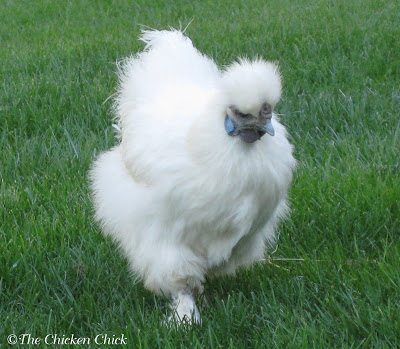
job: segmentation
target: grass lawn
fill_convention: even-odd
[[[169,1],[31,1],[3,0],[0,4],[0,308],[0,348],[6,348],[7,335],[28,333],[42,338],[49,333],[69,336],[94,338],[97,334],[126,335],[130,348],[399,348],[400,341],[400,3],[396,1],[359,0],[335,1]],[[259,56],[279,61],[284,81],[284,96],[277,109],[288,128],[300,164],[290,194],[292,215],[281,227],[280,240],[271,260],[239,273],[235,278],[224,278],[206,284],[205,298],[199,303],[204,325],[186,330],[163,327],[160,323],[167,310],[166,300],[151,295],[129,272],[127,263],[110,240],[103,237],[92,219],[92,208],[88,193],[87,171],[95,155],[114,144],[110,96],[116,89],[116,60],[140,49],[137,39],[141,23],[156,28],[185,26],[194,17],[187,32],[197,47],[224,65],[241,55]],[[39,346],[17,345],[22,348]]]

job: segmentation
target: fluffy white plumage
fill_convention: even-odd
[[[229,136],[224,129],[224,117],[232,114],[232,105],[243,114],[257,116],[263,103],[267,103],[273,108],[280,98],[281,84],[279,73],[275,65],[259,59],[255,61],[241,60],[221,71],[211,59],[203,55],[193,47],[191,40],[178,31],[144,31],[140,39],[146,43],[145,51],[124,61],[120,68],[120,86],[116,104],[121,136],[120,144],[99,156],[91,171],[91,182],[97,219],[102,225],[104,232],[112,236],[120,245],[128,258],[133,271],[143,279],[145,287],[157,293],[172,296],[176,319],[200,322],[200,318],[192,295],[195,289],[201,290],[205,276],[232,273],[239,267],[248,265],[262,258],[266,247],[275,240],[277,223],[287,212],[286,198],[295,163],[285,129],[273,112],[272,123],[275,130],[275,136],[266,135],[253,143],[246,143],[238,136]]]

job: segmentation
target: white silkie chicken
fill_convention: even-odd
[[[121,136],[120,144],[99,156],[91,171],[91,183],[97,219],[105,232],[118,242],[128,259],[132,269],[143,281],[147,289],[172,298],[172,320],[200,323],[201,319],[194,300],[195,291],[201,291],[205,275],[223,275],[262,259],[266,247],[275,241],[277,223],[288,211],[286,199],[295,163],[285,129],[273,111],[281,96],[281,81],[277,66],[259,59],[252,61],[242,59],[221,71],[212,60],[193,48],[191,41],[181,31],[144,31],[140,39],[146,43],[144,51],[124,61],[120,68],[120,84],[116,107]]]

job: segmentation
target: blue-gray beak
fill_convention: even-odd
[[[269,134],[270,136],[274,136],[275,135],[275,131],[272,125],[272,123],[271,119],[267,119],[266,123],[264,127],[265,132]]]

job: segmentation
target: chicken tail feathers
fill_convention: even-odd
[[[117,125],[124,127],[124,120],[130,118],[137,106],[153,103],[157,96],[174,86],[199,86],[206,88],[215,82],[220,71],[212,60],[202,54],[192,45],[192,41],[179,30],[143,30],[139,39],[145,43],[145,49],[141,52],[120,62],[118,66],[119,88],[115,101]]]
[[[180,46],[184,47],[186,46],[193,47],[191,40],[187,37],[180,31],[175,29],[170,31],[164,30],[159,31],[157,30],[142,30],[139,40],[145,43],[145,50],[148,50],[152,48],[169,48],[167,50],[176,49]]]

